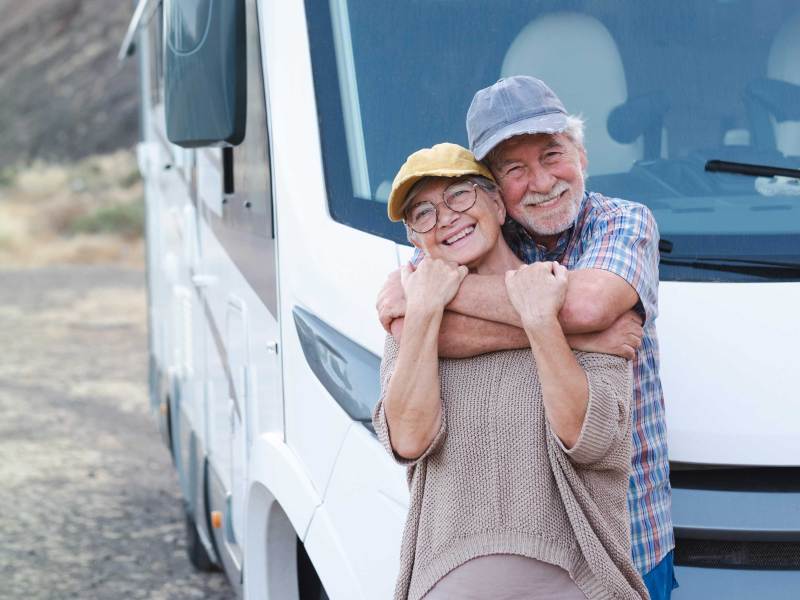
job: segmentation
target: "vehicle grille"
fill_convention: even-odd
[[[771,570],[787,570],[800,569],[800,542],[727,541],[723,540],[684,539],[676,540],[674,559],[676,565],[699,567]]]
[[[670,478],[672,487],[676,488],[730,491],[765,492],[800,492],[800,467],[728,467],[686,464],[673,462],[670,466]]]

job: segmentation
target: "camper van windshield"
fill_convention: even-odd
[[[463,0],[334,0],[306,2],[327,185],[332,214],[338,221],[403,242],[404,230],[386,220],[385,205],[393,176],[409,152],[446,140],[466,145],[464,118],[474,92],[504,76],[527,73],[541,78],[555,90],[570,111],[585,118],[589,190],[644,203],[652,209],[665,240],[661,276],[668,280],[728,280],[800,279],[796,265],[800,258],[800,180],[789,177],[771,177],[705,170],[706,163],[712,160],[800,169],[800,5],[794,0],[629,0],[607,3],[590,0]],[[760,268],[761,263],[791,265],[788,269]]]

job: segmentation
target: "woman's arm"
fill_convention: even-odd
[[[563,304],[568,274],[564,267],[556,263],[538,263],[506,274],[506,285],[530,341],[541,386],[545,411],[551,430],[558,440],[562,448],[574,463],[619,469],[626,473],[630,465],[630,406],[632,387],[630,363],[618,357],[602,354],[573,354],[557,318]]]
[[[392,449],[401,458],[408,460],[417,459],[428,449],[440,430],[443,418],[438,367],[438,339],[444,308],[454,295],[467,272],[466,268],[439,260],[427,259],[413,272],[407,268],[403,271],[403,283],[407,299],[407,307],[403,339],[394,369],[386,389],[382,402]]]
[[[438,336],[443,310],[435,311],[422,309],[418,311],[411,309],[407,313],[404,339],[383,402],[390,435],[391,446],[398,456],[405,459],[416,459],[426,450],[440,429],[442,416],[438,370]]]
[[[557,319],[527,325],[525,329],[530,341],[541,386],[546,416],[553,431],[567,449],[573,447],[578,440],[586,414],[589,396],[589,387],[586,375],[568,344]]]
[[[585,373],[578,363],[569,345],[558,320],[558,314],[562,307],[566,296],[568,275],[566,268],[557,263],[540,262],[506,273],[506,285],[510,299],[518,313],[531,346],[542,390],[545,413],[552,430],[566,448],[572,447],[578,440],[587,410],[589,395],[589,385]]]
[[[633,387],[631,363],[618,357],[601,353],[576,353],[577,359],[587,378],[589,387],[589,394],[586,414],[578,440],[568,449],[561,443],[562,449],[572,462],[584,468],[607,471],[614,470],[626,474],[630,471],[631,448],[631,431],[632,425],[630,412],[633,393]]]

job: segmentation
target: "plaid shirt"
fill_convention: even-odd
[[[509,219],[503,227],[505,238],[514,252],[525,262],[558,261],[570,270],[594,268],[612,272],[626,280],[639,294],[637,308],[645,319],[643,341],[633,365],[634,380],[632,473],[628,493],[628,506],[631,518],[632,554],[637,567],[643,575],[656,566],[674,546],[671,512],[671,498],[663,395],[659,375],[659,351],[656,333],[658,270],[658,230],[652,214],[647,207],[636,203],[605,197],[597,193],[586,193],[574,225],[561,235],[552,251],[536,243],[522,226]]]

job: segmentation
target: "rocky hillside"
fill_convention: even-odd
[[[132,145],[137,137],[138,106],[136,64],[132,59],[120,64],[115,58],[134,8],[133,0],[0,0],[0,168],[37,159],[67,161]]]

